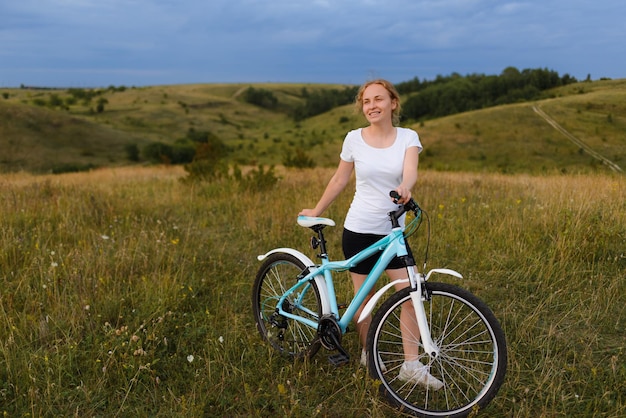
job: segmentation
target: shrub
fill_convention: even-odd
[[[59,174],[75,172],[80,172],[89,171],[93,169],[97,168],[97,166],[91,163],[87,164],[69,163],[64,164],[60,164],[55,166],[51,169],[52,174]]]
[[[239,182],[241,190],[251,192],[258,192],[267,191],[273,188],[278,182],[280,178],[274,173],[274,166],[270,166],[266,172],[263,165],[259,165],[257,169],[253,169],[244,176],[243,177],[236,166],[234,176]]]
[[[190,163],[185,165],[184,168],[188,175],[183,179],[185,182],[208,181],[212,181],[228,177],[228,166],[223,161],[204,159],[195,160]]]
[[[314,168],[316,165],[315,161],[307,155],[304,151],[300,149],[296,149],[294,154],[290,151],[288,151],[283,159],[283,164],[285,167],[308,168]]]
[[[136,162],[140,161],[140,152],[139,147],[135,144],[128,144],[125,146],[125,150],[127,158],[130,161]]]
[[[161,142],[154,142],[145,146],[143,150],[143,155],[145,159],[151,162],[156,163],[164,163],[168,164],[172,162],[172,146]]]
[[[98,113],[102,113],[104,110],[105,104],[108,104],[108,100],[104,98],[101,97],[98,101],[97,103],[96,110]]]

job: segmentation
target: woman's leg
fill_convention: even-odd
[[[362,347],[365,350],[368,330],[371,323],[371,314],[360,323],[356,323],[356,327]],[[364,282],[367,276],[366,274],[361,274],[352,272],[350,273],[354,287],[354,294],[356,295],[361,286]],[[357,311],[352,319],[356,322],[369,299],[371,298],[372,294],[369,294],[361,305],[357,310]]]
[[[419,348],[420,334],[419,327],[417,322],[414,308],[412,303],[405,303],[402,307],[400,318],[400,326],[402,335],[404,355],[404,362],[397,377],[401,380],[416,383],[434,390],[438,390],[444,386],[444,383],[430,374],[429,366],[424,365],[419,359]],[[407,273],[405,268],[401,269],[391,269],[386,271],[392,281],[394,280],[407,278]],[[403,283],[395,286],[397,291],[408,286],[408,283]]]
[[[418,343],[420,339],[419,327],[417,323],[415,312],[412,303],[406,303],[402,306],[402,310],[400,316],[400,323],[403,340],[403,347],[405,355],[405,361],[411,361],[418,360],[419,352],[419,347]],[[392,282],[399,279],[407,279],[407,272],[405,268],[398,269],[388,269],[386,272]],[[410,285],[407,283],[396,284],[396,292]]]

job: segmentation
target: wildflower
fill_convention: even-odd
[[[58,263],[53,261],[53,262],[50,263],[51,267],[53,267],[53,268],[58,266]]]
[[[138,348],[138,349],[134,351],[133,355],[136,356],[142,356],[147,355],[147,352],[142,348]]]
[[[177,239],[172,239],[171,242],[173,245],[177,245],[179,242],[179,238],[175,238]]]
[[[108,240],[111,238],[107,235],[101,235],[101,238],[104,240]]]
[[[194,361],[194,356],[191,354],[187,356],[187,360],[190,364],[191,363]]]
[[[219,342],[222,343],[224,342],[224,340],[223,336],[220,336],[218,339]]]
[[[115,334],[119,336],[119,335],[126,332],[128,328],[127,326],[122,326],[122,327],[116,330],[115,329]]]

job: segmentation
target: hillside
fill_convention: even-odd
[[[281,164],[286,154],[302,148],[320,166],[335,166],[345,132],[365,122],[349,105],[336,108],[329,112],[298,122],[287,116],[287,111],[303,101],[303,89],[313,91],[344,86],[291,84],[266,84],[254,86],[270,91],[278,100],[278,106],[272,111],[244,102],[240,95],[251,85],[243,84],[206,84],[102,89],[94,98],[79,100],[68,90],[22,89],[0,89],[0,145],[4,151],[0,159],[0,171],[29,171],[38,173],[103,166],[111,166],[141,163],[144,158],[133,156],[133,150],[141,150],[151,142],[175,143],[191,131],[212,133],[231,148],[231,159],[241,164]],[[420,167],[438,170],[516,173],[575,172],[607,171],[611,170],[543,119],[532,107],[537,106],[571,134],[596,152],[625,169],[626,163],[626,79],[575,83],[552,91],[547,99],[531,103],[521,103],[474,111],[423,122],[405,121],[404,125],[412,127],[419,132],[425,147]]]
[[[596,152],[626,170],[626,80],[575,84],[553,91],[555,97],[535,102],[503,106],[451,116],[427,122],[422,126],[414,126],[420,133],[427,145],[422,166],[445,170],[496,171],[506,173],[528,172],[535,173],[558,171],[565,172],[575,172],[593,170],[611,170],[600,161],[594,158],[543,119],[533,108],[540,109],[570,134]]]

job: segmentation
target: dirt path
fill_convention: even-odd
[[[247,88],[249,88],[248,86],[244,86],[239,89],[233,94],[232,98],[236,98],[242,94]]]
[[[599,160],[610,168],[614,171],[619,172],[623,172],[620,166],[613,162],[608,159],[592,149],[585,143],[570,133],[562,127],[542,110],[537,106],[533,106],[533,110],[541,117],[553,127],[557,130],[563,134],[571,141],[576,145],[583,149],[587,153],[594,158]]]

